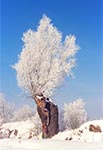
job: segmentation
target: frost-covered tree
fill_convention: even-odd
[[[64,117],[64,113],[63,108],[59,113],[59,129],[60,131],[64,131],[65,130]]]
[[[75,57],[74,57],[79,47],[75,44],[76,38],[74,35],[66,36],[65,40],[62,43],[62,34],[58,30],[51,22],[51,21],[48,17],[44,15],[40,22],[39,27],[38,25],[37,31],[34,31],[30,29],[25,33],[24,32],[23,37],[22,39],[24,43],[24,45],[21,54],[19,55],[19,59],[18,63],[16,63],[14,67],[17,72],[17,80],[20,87],[27,91],[33,96],[43,91],[44,91],[47,96],[51,96],[52,93],[55,88],[62,82],[59,81],[63,80],[65,75],[69,75],[68,76],[72,74],[72,69],[75,65]]]
[[[34,132],[36,136],[40,134],[42,130],[41,125],[41,121],[37,111],[36,111],[34,116],[32,118],[33,124],[34,122],[34,127],[33,132]]]
[[[72,69],[76,64],[75,55],[77,51],[79,48],[76,44],[76,37],[73,35],[67,35],[64,41],[62,41],[62,33],[52,24],[50,19],[45,15],[44,14],[40,22],[36,32],[30,29],[26,32],[23,34],[23,38],[22,39],[24,43],[22,50],[19,56],[18,61],[13,67],[16,71],[17,73],[17,77],[18,85],[33,97],[33,99],[36,99],[36,102],[38,106],[39,104],[36,96],[40,95],[41,92],[45,97],[49,97],[52,96],[54,89],[58,87],[59,86],[66,75],[72,75]],[[53,128],[55,127],[50,127]]]
[[[25,105],[23,106],[14,112],[12,121],[25,121],[32,118],[34,114],[34,112],[33,107],[32,109],[29,105]]]
[[[7,101],[6,103],[5,97],[3,93],[0,93],[0,125],[2,125],[4,123],[11,121],[13,110],[13,105],[11,106]]]
[[[64,107],[64,120],[65,128],[72,129],[78,128],[79,126],[87,120],[87,114],[84,107],[85,106],[85,102],[81,99],[77,99],[77,100],[69,104],[65,104]]]

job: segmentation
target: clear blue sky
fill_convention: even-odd
[[[68,34],[75,34],[77,38],[77,42],[81,48],[77,55],[77,59],[78,67],[74,71],[75,79],[70,78],[66,78],[62,86],[54,93],[54,97],[55,101],[59,106],[60,108],[63,107],[64,102],[68,103],[80,97],[84,99],[86,103],[86,109],[88,113],[88,117],[95,118],[103,117],[103,111],[102,80],[102,0],[0,0],[0,10],[1,8],[0,15],[0,92],[3,92],[5,94],[8,101],[16,103],[17,105],[21,105],[27,101],[21,89],[17,85],[16,78],[16,74],[14,70],[9,66],[15,64],[18,59],[18,55],[21,51],[23,44],[21,40],[22,34],[30,28],[36,30],[39,21],[44,13],[50,18],[51,18],[54,25],[62,32],[64,36]]]

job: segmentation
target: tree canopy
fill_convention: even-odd
[[[61,81],[63,80],[66,75],[68,75],[68,76],[72,74],[72,69],[76,64],[76,62],[75,55],[79,48],[79,47],[76,43],[76,37],[73,35],[66,36],[64,42],[62,39],[62,33],[52,24],[50,19],[45,15],[43,15],[42,19],[41,19],[36,31],[34,31],[30,29],[26,32],[23,34],[23,38],[22,39],[24,43],[22,50],[19,56],[18,61],[13,67],[16,71],[17,73],[17,77],[18,85],[22,88],[30,93],[30,95],[35,96],[35,94],[45,91],[45,95],[50,96],[53,94],[53,90],[60,85]]]

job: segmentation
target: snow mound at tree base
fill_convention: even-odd
[[[96,120],[92,121],[89,121],[83,124],[83,126],[82,124],[80,128],[73,130],[66,130],[62,132],[60,132],[52,138],[55,139],[59,139],[64,140],[75,141],[90,142],[102,142],[103,144],[103,120]]]
[[[38,134],[35,126],[33,122],[29,120],[25,121],[17,122],[12,122],[3,124],[0,128],[0,139],[6,138],[10,138],[25,139],[29,139],[37,136],[37,134]]]

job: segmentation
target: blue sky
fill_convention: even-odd
[[[3,92],[5,94],[8,101],[16,103],[18,105],[22,105],[23,103],[27,103],[27,100],[21,89],[17,86],[16,75],[15,71],[9,66],[13,65],[18,59],[18,55],[21,51],[23,44],[21,40],[22,34],[30,28],[36,30],[39,21],[44,13],[50,18],[55,26],[62,32],[64,37],[68,34],[75,34],[77,38],[77,42],[80,46],[80,50],[77,55],[77,59],[78,67],[74,71],[75,79],[69,78],[65,78],[63,85],[59,88],[58,88],[54,94],[54,101],[58,104],[61,109],[64,103],[68,103],[78,98],[83,98],[86,103],[86,109],[90,118],[98,118],[103,117],[102,112],[103,114],[103,110],[102,81],[102,0],[0,0],[0,33],[0,92]]]

